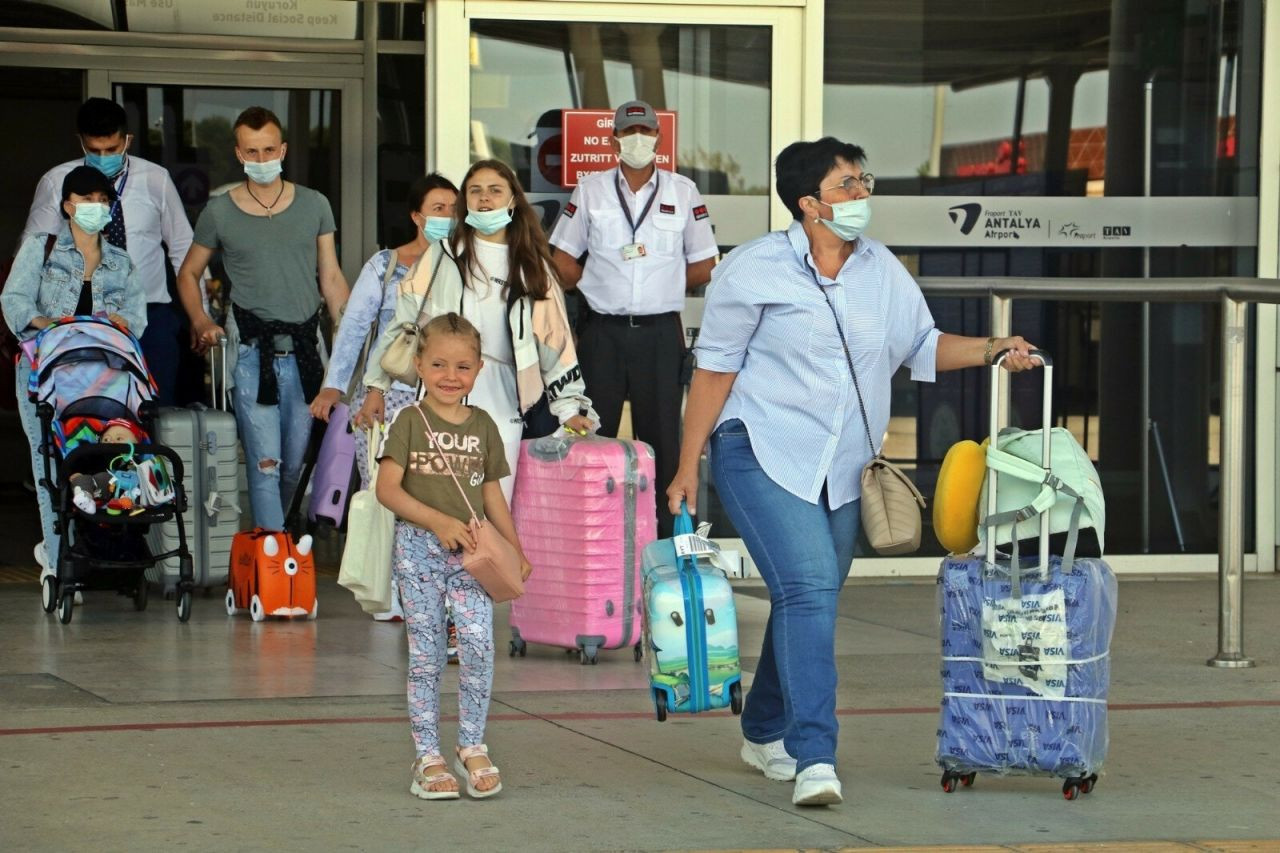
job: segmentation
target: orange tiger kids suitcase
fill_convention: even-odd
[[[226,605],[229,616],[247,608],[253,621],[261,621],[269,616],[316,618],[318,610],[315,570],[311,535],[304,535],[296,544],[289,533],[256,528],[236,534],[232,545],[229,587],[226,597]]]

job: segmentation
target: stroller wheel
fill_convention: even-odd
[[[57,608],[58,604],[57,587],[56,579],[51,575],[47,575],[42,578],[41,585],[41,601],[43,610],[47,614],[53,613]]]
[[[74,591],[67,589],[62,591],[59,603],[58,614],[60,622],[65,625],[70,623],[73,615],[74,601]]]
[[[134,592],[133,599],[134,606],[136,611],[144,611],[147,606],[149,594],[149,587],[145,578],[140,578],[138,586]]]
[[[184,590],[178,594],[177,613],[180,622],[184,623],[188,621],[191,615],[192,603],[192,594],[190,590]]]

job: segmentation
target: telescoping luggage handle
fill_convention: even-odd
[[[1031,350],[1030,356],[1041,362],[1043,369],[1042,419],[1042,466],[1032,479],[1043,483],[1040,492],[1032,505],[1007,514],[997,514],[997,469],[989,463],[987,467],[987,503],[984,524],[986,528],[986,542],[985,561],[994,565],[997,557],[996,529],[999,524],[1012,522],[1011,536],[1012,550],[1011,571],[1014,595],[1018,595],[1020,590],[1017,541],[1017,523],[1028,519],[1038,513],[1040,517],[1039,564],[1042,575],[1048,572],[1050,526],[1049,509],[1056,500],[1056,493],[1047,478],[1051,471],[1051,417],[1053,365],[1050,356],[1041,350]],[[988,452],[998,448],[998,399],[999,367],[1011,351],[1003,350],[994,357],[991,364],[990,423],[990,436]]]
[[[706,655],[706,643],[705,624],[702,615],[705,609],[701,577],[697,569],[696,555],[692,553],[681,555],[677,549],[677,567],[681,576],[681,584],[685,594],[685,627],[690,694],[689,699],[689,710],[694,713],[711,710],[711,700],[708,663]],[[686,503],[682,498],[680,510],[673,523],[673,538],[694,535],[694,524]]]
[[[227,352],[227,337],[223,335],[218,338],[216,345],[210,351],[210,362],[211,407],[216,410],[229,411],[228,398]],[[219,384],[219,374],[222,379]],[[214,349],[218,354],[214,355]]]

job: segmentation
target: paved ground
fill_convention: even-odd
[[[843,596],[839,634],[841,740],[839,760],[847,797],[843,806],[799,811],[789,803],[790,785],[768,781],[739,762],[736,721],[725,713],[655,722],[648,707],[645,669],[626,652],[605,653],[598,667],[581,667],[560,650],[532,646],[526,659],[499,658],[489,740],[506,788],[495,800],[426,803],[406,793],[412,751],[403,702],[405,640],[402,627],[366,619],[330,577],[321,579],[321,616],[316,622],[252,622],[226,616],[219,597],[198,598],[191,623],[178,624],[171,604],[155,600],[143,614],[124,599],[95,593],[67,627],[40,612],[34,582],[0,584],[0,849],[191,850],[501,850],[833,849],[912,845],[1039,850],[1095,849],[1103,841],[1120,850],[1280,850],[1280,754],[1280,581],[1269,578],[1247,582],[1246,650],[1259,660],[1256,670],[1221,671],[1205,667],[1216,637],[1213,581],[1123,581],[1114,653],[1110,756],[1096,791],[1077,802],[1064,802],[1058,784],[1048,779],[979,777],[975,787],[944,795],[933,760],[938,701],[936,615],[931,584],[852,584]],[[767,607],[760,587],[743,584],[738,595],[744,652],[757,648]]]

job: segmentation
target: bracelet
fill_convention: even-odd
[[[992,352],[996,337],[989,337],[987,340],[984,352],[983,359],[984,366],[992,366],[993,356]]]

